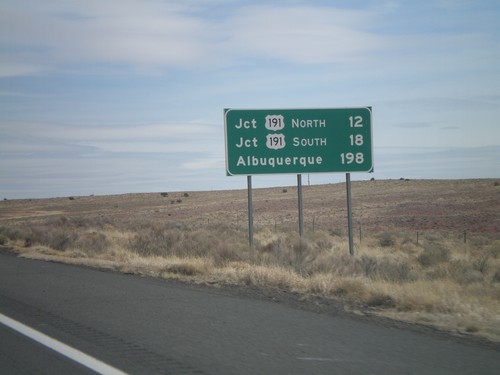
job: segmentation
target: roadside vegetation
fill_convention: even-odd
[[[357,240],[355,256],[349,256],[346,236],[338,230],[321,229],[310,231],[302,238],[297,235],[295,227],[264,227],[256,229],[254,253],[251,257],[248,249],[246,229],[244,223],[223,224],[208,220],[201,223],[185,221],[163,221],[132,217],[117,219],[111,216],[55,216],[26,219],[0,223],[0,245],[12,247],[23,257],[66,262],[110,269],[129,273],[215,285],[251,285],[259,288],[276,289],[297,292],[305,297],[314,296],[337,300],[343,303],[346,309],[360,313],[369,313],[432,326],[460,333],[477,335],[500,342],[500,239],[498,234],[470,235],[465,242],[461,232],[428,230],[419,234],[395,228],[382,230]]]

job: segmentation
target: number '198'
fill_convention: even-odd
[[[352,164],[353,162],[357,164],[362,164],[364,161],[364,154],[360,152],[359,152],[355,154],[350,152],[346,153],[343,153],[340,155],[342,164]]]

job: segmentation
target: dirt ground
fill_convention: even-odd
[[[491,179],[465,180],[399,180],[357,181],[352,183],[353,223],[355,230],[368,234],[389,230],[419,231],[434,230],[452,231],[462,236],[464,231],[468,234],[500,235],[500,188],[498,180]],[[0,222],[7,221],[44,219],[51,216],[82,217],[99,219],[104,217],[122,221],[144,218],[148,220],[188,222],[201,224],[208,223],[212,224],[219,223],[247,225],[247,190],[221,191],[150,193],[101,196],[85,196],[44,199],[0,200]],[[345,232],[347,225],[346,187],[344,183],[324,185],[303,186],[304,223],[307,231],[319,229]],[[276,229],[284,225],[296,225],[298,220],[297,199],[297,188],[293,186],[258,189],[253,190],[254,221],[256,228],[267,227]]]

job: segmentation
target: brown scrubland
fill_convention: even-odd
[[[472,335],[500,342],[500,185],[497,180],[393,180],[352,182],[355,255],[350,257],[348,249],[345,184],[303,186],[305,232],[302,238],[298,236],[296,187],[254,189],[255,245],[253,255],[249,253],[246,190],[194,192],[171,192],[43,199],[3,200],[0,204],[0,247],[29,258],[63,262],[149,276],[217,286],[226,285],[264,289],[269,292],[278,291],[294,292],[306,301],[310,297],[333,301],[358,314],[370,314],[434,327],[461,335]]]

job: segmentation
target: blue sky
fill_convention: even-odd
[[[325,108],[373,106],[374,174],[353,174],[352,179],[419,178],[499,178],[500,174],[500,2],[468,0],[305,1],[157,0],[24,0],[0,1],[0,198],[30,198],[135,192],[210,190],[246,188],[245,177],[226,177],[223,119],[223,108]],[[254,187],[294,185],[296,176],[267,175],[254,177]],[[311,184],[339,182],[346,178],[341,174],[311,174]]]

